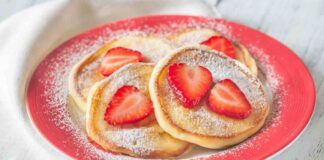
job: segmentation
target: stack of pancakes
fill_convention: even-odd
[[[218,31],[205,28],[187,28],[175,32],[167,36],[163,36],[139,34],[128,34],[111,40],[94,53],[87,56],[74,66],[69,76],[69,93],[86,117],[86,130],[89,138],[106,150],[135,157],[150,158],[163,158],[179,156],[196,145],[212,149],[222,149],[240,143],[258,131],[263,125],[269,111],[269,105],[266,101],[265,92],[261,83],[257,77],[258,71],[255,61],[246,48],[238,42],[231,41],[235,51],[235,57],[230,58],[223,53],[201,44],[213,36],[222,36]],[[251,109],[248,116],[243,118],[236,118],[215,112],[210,109],[204,99],[192,108],[186,107],[171,88],[168,79],[168,70],[171,65],[180,63],[192,66],[200,66],[209,70],[213,83],[225,79],[229,79],[236,84],[250,105]],[[112,108],[112,103],[117,93],[123,86],[132,86],[150,101],[154,111],[150,114],[136,120],[123,123],[108,123],[107,119],[112,118],[106,112]],[[103,75],[100,71],[105,55],[110,50],[117,47],[121,47],[140,52],[142,57],[139,62],[126,64],[108,76]],[[127,115],[127,108],[121,112]]]

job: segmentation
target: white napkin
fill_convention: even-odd
[[[218,1],[216,0],[208,0],[204,1],[194,0],[190,1],[186,0],[166,0],[162,1],[154,0],[112,0],[108,1],[100,0],[57,0],[41,4],[23,11],[7,19],[0,24],[0,58],[1,62],[0,73],[1,74],[0,81],[1,85],[0,100],[1,107],[0,116],[0,146],[1,150],[0,159],[67,159],[67,156],[58,151],[42,138],[32,125],[30,120],[26,112],[25,101],[25,89],[31,74],[39,62],[53,49],[70,37],[97,25],[120,19],[151,14],[182,14],[197,15],[213,17],[219,17],[218,11],[210,7]]]

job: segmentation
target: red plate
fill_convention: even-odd
[[[149,33],[164,34],[169,33],[179,28],[190,27],[203,26],[219,30],[229,37],[240,42],[249,48],[252,54],[257,59],[258,64],[262,71],[266,73],[267,81],[275,98],[273,102],[272,113],[269,120],[264,128],[254,136],[242,143],[226,150],[211,152],[203,152],[199,154],[206,158],[214,159],[218,158],[233,159],[263,159],[272,155],[282,149],[295,139],[303,130],[307,125],[314,110],[315,94],[313,79],[302,61],[289,49],[279,42],[264,34],[248,27],[224,20],[199,17],[185,16],[175,16],[152,16],[129,19],[106,24],[76,36],[59,46],[46,57],[39,65],[33,74],[29,84],[26,98],[29,115],[36,128],[45,138],[57,148],[71,157],[79,159],[110,159],[116,156],[121,156],[99,150],[87,140],[86,135],[82,133],[71,119],[67,107],[67,77],[71,67],[83,56],[91,53],[114,36],[126,32],[139,31]]]

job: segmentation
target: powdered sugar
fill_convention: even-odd
[[[81,126],[75,122],[77,118],[73,117],[68,108],[68,104],[67,100],[68,94],[68,85],[67,81],[68,75],[73,65],[77,63],[81,58],[88,54],[92,53],[107,41],[113,37],[122,36],[126,34],[137,32],[154,33],[166,35],[180,28],[204,27],[216,29],[227,36],[231,38],[231,28],[224,24],[211,22],[202,22],[195,19],[190,19],[186,21],[172,22],[156,26],[142,26],[137,28],[114,31],[107,27],[103,29],[99,36],[92,38],[86,36],[80,40],[75,40],[69,44],[64,44],[68,47],[59,48],[55,50],[56,54],[50,56],[38,67],[46,67],[47,72],[37,74],[44,74],[43,78],[38,80],[40,85],[44,87],[44,91],[39,95],[44,97],[47,103],[48,109],[45,114],[55,118],[51,119],[51,120],[56,127],[71,134],[76,141],[67,143],[75,143],[76,147],[80,148],[78,153],[75,156],[87,159],[129,159],[129,157],[125,156],[114,155],[97,148],[90,143],[84,130],[84,126]],[[280,122],[280,95],[277,94],[278,86],[280,86],[280,76],[277,75],[271,64],[266,62],[269,57],[267,57],[263,54],[261,49],[253,46],[248,46],[249,50],[254,53],[255,58],[258,60],[258,64],[262,71],[265,72],[266,77],[265,81],[269,86],[271,92],[274,93],[275,101],[273,113],[273,117],[270,118],[268,125],[261,130],[260,134],[265,133],[268,128],[274,125],[278,125]],[[240,148],[250,147],[257,148],[257,146],[253,146],[254,139],[259,136],[255,136],[232,149],[230,149],[216,153],[219,155],[239,152]],[[120,145],[133,144],[133,140],[125,138],[138,134],[138,130],[129,130],[131,131],[120,133],[119,139],[128,140]],[[202,111],[198,111],[196,116],[206,116]],[[241,75],[234,73],[229,73],[233,76],[239,77]],[[224,77],[229,75],[223,71],[217,71],[217,72],[222,72]],[[130,21],[124,25],[132,25],[133,21]],[[221,125],[222,122],[213,122],[213,124]],[[249,93],[249,90],[244,90],[244,92]],[[212,64],[204,64],[208,66],[212,66]],[[253,92],[251,96],[257,96]],[[214,125],[208,124],[205,126],[212,126]],[[221,77],[214,77],[215,80]],[[133,152],[142,152],[136,150]],[[89,66],[93,68],[97,66]],[[120,142],[117,138],[116,142]],[[215,154],[214,150],[211,154]],[[248,99],[254,99],[252,97]]]
[[[283,104],[282,105],[281,97],[282,97],[286,95],[286,87],[288,86],[284,86],[282,82],[282,77],[277,73],[276,72],[273,65],[272,65],[270,57],[266,54],[265,54],[264,50],[256,47],[256,46],[251,45],[247,47],[251,53],[253,53],[254,57],[258,64],[259,70],[261,71],[259,75],[259,78],[263,83],[265,87],[269,103],[271,105],[271,109],[264,128],[262,129],[266,129],[272,126],[277,126],[281,124],[280,118],[281,112],[280,114],[281,109],[280,108]]]
[[[68,87],[67,78],[71,69],[74,64],[82,58],[82,56],[94,50],[99,47],[103,43],[101,41],[97,41],[91,42],[91,47],[84,49],[83,47],[89,43],[90,42],[87,40],[76,42],[74,47],[70,48],[63,49],[60,54],[62,55],[49,59],[49,61],[45,61],[46,63],[41,65],[44,65],[48,68],[49,72],[44,72],[44,79],[39,79],[39,83],[45,86],[44,93],[40,95],[44,97],[49,107],[46,114],[50,114],[55,115],[53,121],[59,128],[70,131],[74,130],[69,127],[71,119],[66,108],[67,104]]]
[[[105,133],[106,137],[115,137],[111,139],[112,143],[113,143],[121,147],[124,147],[129,149],[133,151],[135,154],[144,156],[147,155],[158,148],[158,146],[157,142],[160,142],[161,137],[155,127],[139,127],[137,128],[123,129],[121,130],[117,128],[113,128],[109,130]]]
[[[79,61],[84,55],[91,53],[104,44],[101,38],[92,41],[91,45],[89,45],[87,40],[78,42],[75,43],[68,48],[64,48],[60,51],[60,55],[53,58],[51,56],[49,61],[45,61],[45,63],[41,64],[47,67],[49,72],[44,72],[44,79],[39,79],[39,83],[45,87],[43,93],[40,95],[44,97],[47,103],[48,109],[45,114],[52,115],[49,117],[55,117],[51,121],[60,129],[71,133],[73,137],[72,139],[75,139],[78,146],[83,148],[82,152],[86,151],[86,153],[77,153],[81,155],[79,156],[87,155],[92,158],[97,159],[129,159],[128,157],[120,156],[111,156],[111,153],[106,152],[99,149],[94,146],[90,143],[84,130],[84,123],[82,124],[74,123],[85,117],[83,117],[83,113],[69,113],[72,112],[77,112],[77,111],[69,109],[68,104],[68,84],[67,79],[70,71],[73,65]],[[78,108],[72,104],[71,108]]]

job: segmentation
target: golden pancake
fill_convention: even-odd
[[[97,83],[92,87],[87,100],[86,125],[88,136],[103,148],[111,151],[137,157],[154,158],[162,158],[178,156],[179,155],[191,148],[189,143],[175,139],[161,129],[156,120],[153,112],[146,118],[135,123],[118,125],[110,125],[104,119],[106,110],[116,91],[121,87],[126,85],[130,85],[138,88],[141,92],[149,97],[149,93],[148,84],[154,65],[146,63],[135,63],[133,64],[129,64],[123,67],[105,79]]]
[[[142,56],[142,62],[151,62],[155,63],[172,50],[172,48],[166,40],[150,35],[131,34],[114,39],[107,43],[94,53],[87,56],[74,66],[69,76],[69,93],[81,110],[84,111],[86,110],[85,106],[87,97],[89,90],[95,82],[101,81],[104,77],[99,71],[100,65],[103,59],[103,57],[109,49],[116,47],[123,47],[127,48],[141,52]]]
[[[154,110],[157,120],[161,128],[174,137],[204,147],[214,149],[221,149],[239,143],[257,132],[263,125],[269,111],[269,106],[265,96],[265,92],[261,83],[257,78],[245,65],[222,54],[200,45],[181,48],[163,58],[155,67],[152,74],[149,85],[151,98],[153,102]],[[244,94],[251,105],[252,110],[249,116],[244,119],[235,119],[212,112],[204,101],[197,106],[191,109],[185,108],[172,91],[167,79],[168,67],[176,63],[183,63],[192,66],[201,66],[207,68],[211,73],[214,82],[224,79],[230,79],[239,87]]]

